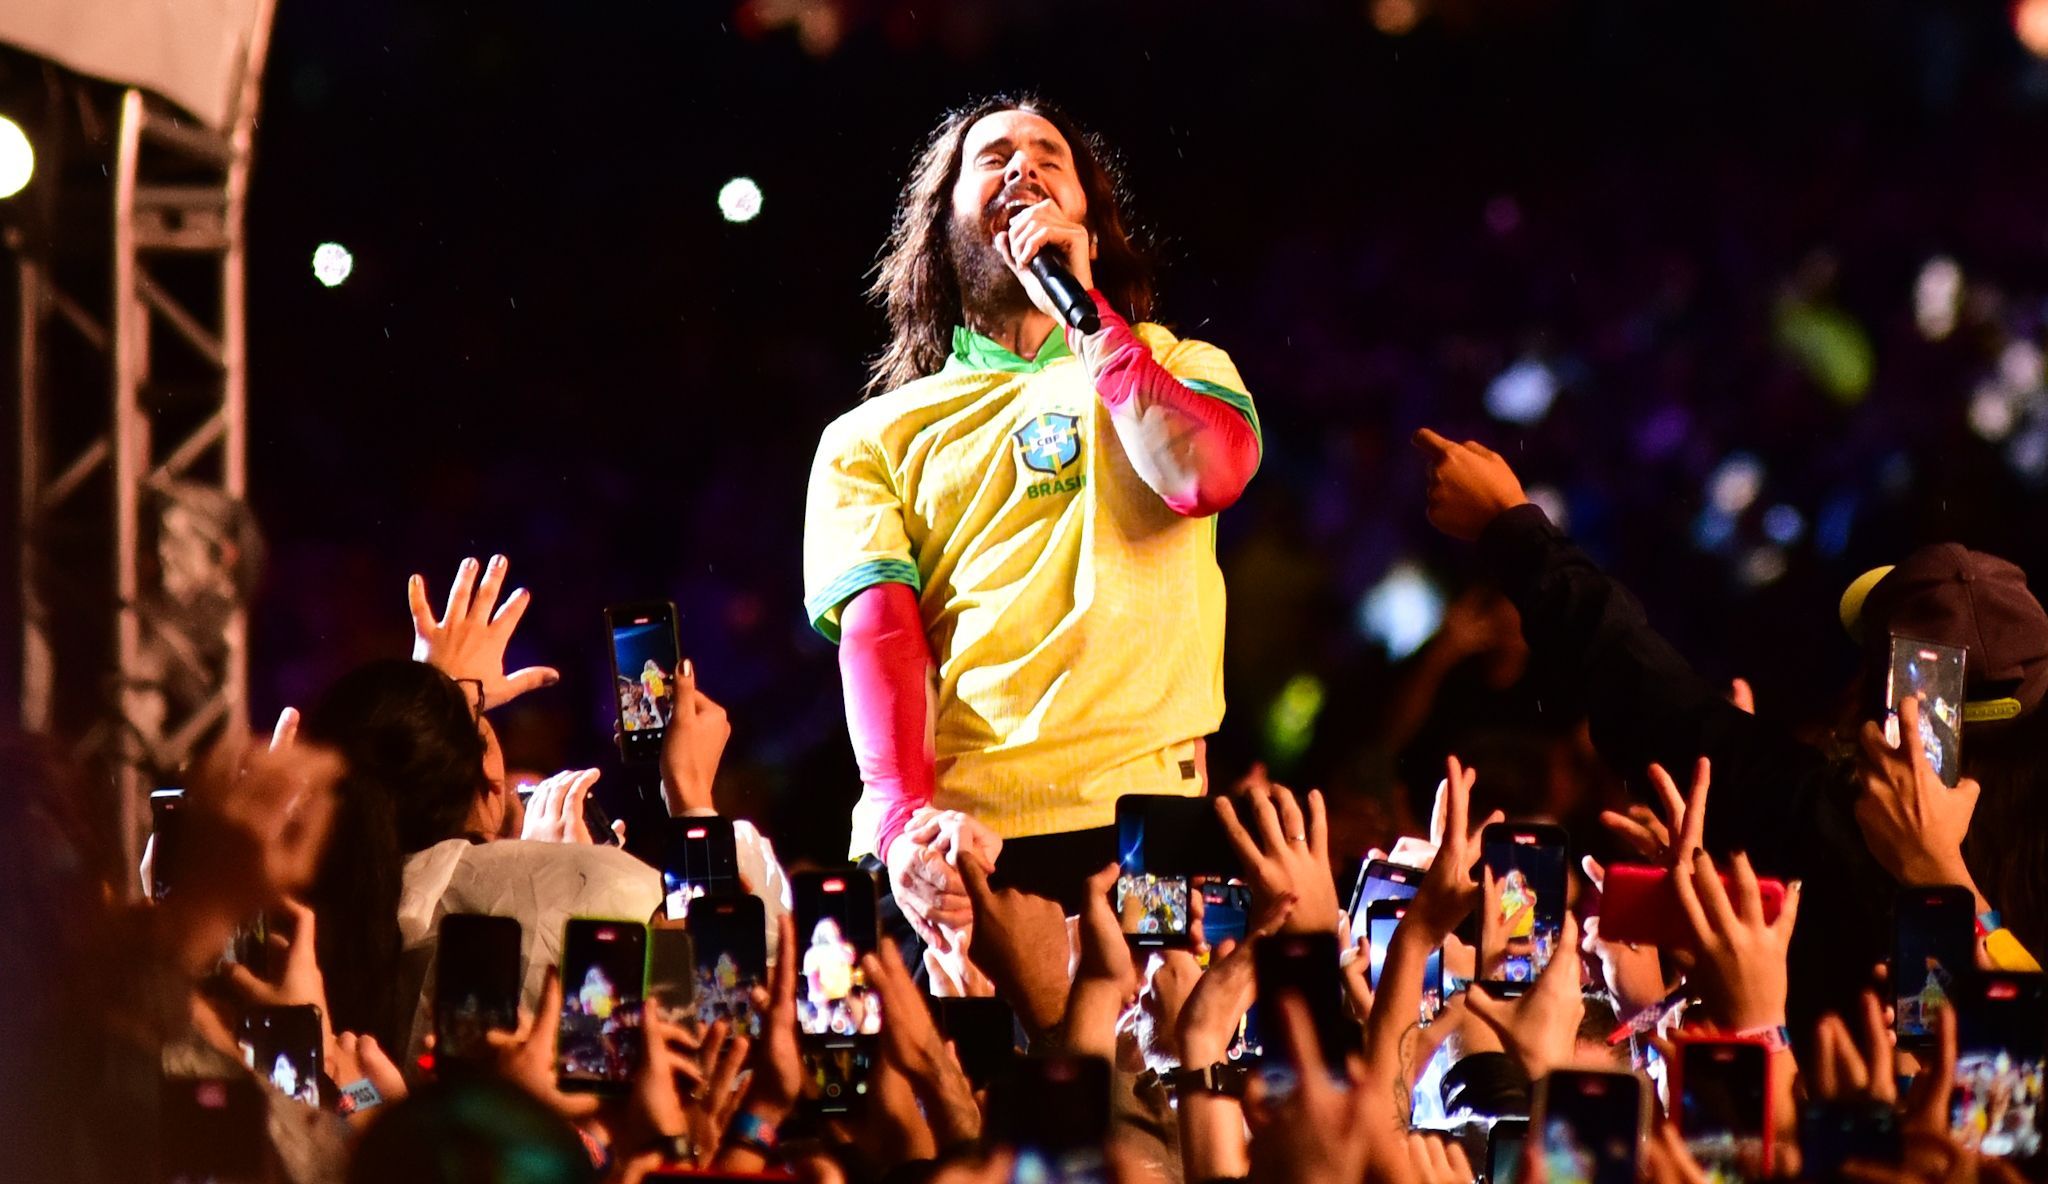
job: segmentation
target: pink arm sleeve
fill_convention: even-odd
[[[1080,351],[1093,363],[1095,388],[1111,415],[1139,473],[1175,513],[1188,517],[1209,516],[1226,508],[1238,499],[1259,464],[1259,443],[1249,421],[1232,406],[1186,386],[1155,359],[1150,350],[1099,292],[1093,292],[1103,327]]]
[[[933,758],[928,746],[927,686],[931,657],[914,590],[902,583],[883,583],[862,590],[841,608],[840,664],[849,732],[865,789],[884,805],[875,840],[875,855],[886,862],[889,844],[904,830],[916,810],[931,803],[935,787]]]

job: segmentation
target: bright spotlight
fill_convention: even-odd
[[[1994,442],[2002,441],[2011,435],[2017,425],[2018,411],[2012,390],[1997,380],[1988,380],[1978,386],[1972,396],[1968,408],[1968,421],[1973,431],[1983,439]]]
[[[1943,255],[1929,259],[1918,276],[1915,287],[1915,320],[1925,338],[1938,341],[1945,339],[1954,329],[1961,300],[1963,276],[1960,267],[1953,258]]]
[[[1385,645],[1390,658],[1397,661],[1411,654],[1432,636],[1441,624],[1445,603],[1443,595],[1420,568],[1410,562],[1394,564],[1382,581],[1368,592],[1360,603],[1358,617],[1361,632]]]
[[[723,216],[728,222],[741,223],[751,221],[760,213],[763,200],[762,190],[751,178],[739,177],[727,182],[718,193],[718,205]]]
[[[1543,361],[1532,358],[1524,358],[1512,364],[1493,380],[1484,395],[1484,406],[1488,413],[1501,421],[1526,426],[1538,424],[1551,408],[1558,391],[1557,377]]]
[[[313,254],[312,265],[315,278],[324,286],[333,288],[345,281],[352,272],[353,258],[350,252],[339,243],[327,242],[318,246]]]
[[[2037,56],[2048,58],[2048,0],[2019,0],[2012,10],[2016,34],[2023,45]]]
[[[1569,532],[1569,514],[1567,500],[1562,492],[1554,486],[1534,485],[1526,489],[1525,496],[1542,510],[1551,523],[1560,531]]]
[[[11,198],[22,190],[30,181],[34,172],[34,151],[26,135],[18,124],[4,116],[0,116],[0,199]]]
[[[1713,506],[1727,516],[1738,515],[1756,500],[1763,487],[1765,472],[1761,461],[1752,454],[1738,452],[1727,457],[1709,478],[1708,496]]]

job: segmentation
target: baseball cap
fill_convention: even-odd
[[[1871,569],[1855,579],[1844,592],[1838,609],[1844,626],[1867,645],[1883,635],[1898,635],[1967,649],[1965,721],[1976,723],[2010,719],[2032,712],[2048,695],[2048,612],[2028,589],[2024,572],[2011,562],[1951,542],[1919,548],[1895,565]]]

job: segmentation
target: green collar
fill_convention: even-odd
[[[945,364],[944,370],[1002,371],[1024,373],[1038,372],[1054,361],[1072,356],[1062,327],[1056,324],[1038,350],[1035,359],[1026,360],[995,341],[964,326],[956,326],[953,332],[952,352]]]

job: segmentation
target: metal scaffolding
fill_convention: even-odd
[[[19,287],[21,605],[23,622],[22,721],[26,729],[64,737],[112,776],[131,867],[147,825],[146,792],[180,773],[199,743],[246,711],[245,583],[222,577],[247,560],[244,526],[246,367],[245,212],[259,89],[275,2],[263,0],[247,40],[232,117],[220,129],[203,126],[136,88],[117,91],[51,70],[43,156],[75,154],[102,168],[49,179],[29,231],[10,229]],[[81,199],[80,174],[108,203]]]

